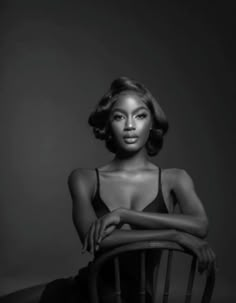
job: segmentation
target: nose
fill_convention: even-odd
[[[137,127],[135,127],[135,123],[133,119],[131,118],[133,117],[131,117],[127,119],[126,122],[125,126],[125,130],[133,130]]]

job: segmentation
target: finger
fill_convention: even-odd
[[[99,237],[99,235],[100,225],[101,225],[99,220],[96,221],[95,230],[95,242],[97,242]]]
[[[212,256],[213,260],[212,263],[213,261],[216,265],[217,262],[217,258],[216,255],[212,249],[210,249],[211,251]]]
[[[208,254],[208,248],[204,248],[203,251],[203,259],[204,257],[203,264],[204,269],[205,271],[208,267],[209,261],[210,263],[210,258]]]
[[[114,217],[112,213],[111,213],[107,215],[106,215],[102,221],[100,232],[100,242],[104,236],[104,234],[107,228],[112,225],[115,225],[114,221]]]
[[[89,236],[89,251],[92,255],[94,252],[94,233],[95,227],[93,223],[90,229]]]
[[[103,238],[107,237],[107,236],[113,232],[116,228],[116,226],[114,225],[109,225],[111,226],[107,227],[103,234]]]
[[[197,258],[198,262],[198,266],[199,268],[199,264],[202,263],[202,257],[200,249],[195,246],[191,246],[193,247],[189,248],[190,252],[194,253],[194,254]]]
[[[104,233],[107,226],[107,224],[105,220],[103,220],[100,226],[99,232],[99,236],[98,240],[99,244],[104,236]]]
[[[113,232],[116,227],[113,225],[109,226],[104,232],[102,238],[101,236],[101,240],[98,244],[98,241],[95,248],[96,251],[99,250],[101,241],[106,237]]]
[[[84,242],[82,248],[82,253],[85,253],[86,249],[87,251],[88,239],[88,232],[85,236]]]
[[[213,256],[212,252],[210,248],[211,247],[209,247],[206,252],[207,254],[208,259],[207,270],[206,268],[207,272],[207,275],[210,273],[212,268],[214,259]]]
[[[208,270],[211,270],[212,266],[217,272],[218,269],[216,263],[216,256],[214,252],[210,247],[209,249],[209,253],[211,256],[211,260],[210,269]]]
[[[199,249],[197,250],[198,264],[198,272],[201,273],[203,272],[203,267],[204,257],[201,249]]]
[[[100,222],[101,221],[97,220],[95,225],[94,238],[94,246],[95,250],[98,250],[99,246],[99,241],[98,243],[99,236]]]
[[[98,236],[98,242],[100,245],[100,243],[102,239],[103,225],[103,223],[101,223],[99,227]]]
[[[202,273],[203,273],[203,271],[207,269],[208,263],[208,257],[206,248],[202,248],[201,251],[201,261],[199,265],[199,272]]]

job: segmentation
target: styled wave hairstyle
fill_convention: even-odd
[[[116,153],[116,147],[113,141],[109,128],[109,115],[113,105],[118,99],[121,94],[129,93],[133,93],[137,94],[149,109],[152,115],[152,126],[146,146],[147,152],[149,156],[155,156],[162,149],[164,136],[167,133],[169,126],[167,119],[164,113],[156,99],[152,95],[150,92],[144,85],[126,77],[121,77],[114,80],[111,84],[110,88],[98,103],[94,111],[90,115],[88,121],[89,125],[93,128],[93,130],[95,137],[101,140],[105,140],[106,146],[111,153]]]

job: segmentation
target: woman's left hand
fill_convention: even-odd
[[[114,231],[114,230],[121,222],[121,218],[119,209],[117,209],[113,211],[96,220],[96,221],[91,224],[89,231],[86,235],[84,242],[83,249],[83,251],[87,250],[93,254],[95,250],[98,250],[100,242],[101,242],[103,238],[107,236]]]

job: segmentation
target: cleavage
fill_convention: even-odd
[[[129,180],[129,183],[123,179],[119,177],[114,178],[113,182],[106,182],[106,179],[110,179],[107,177],[100,177],[100,198],[107,208],[111,211],[117,208],[121,207],[135,210],[140,211],[138,210],[143,210],[149,205],[156,200],[159,191],[158,184],[158,176],[156,176],[155,180],[151,182],[147,179],[144,186],[143,180],[140,180],[140,176],[138,181],[133,180],[133,185]],[[139,192],[137,192],[137,187],[139,188]],[[142,197],[139,196],[142,194]],[[136,177],[133,178],[136,179]]]

